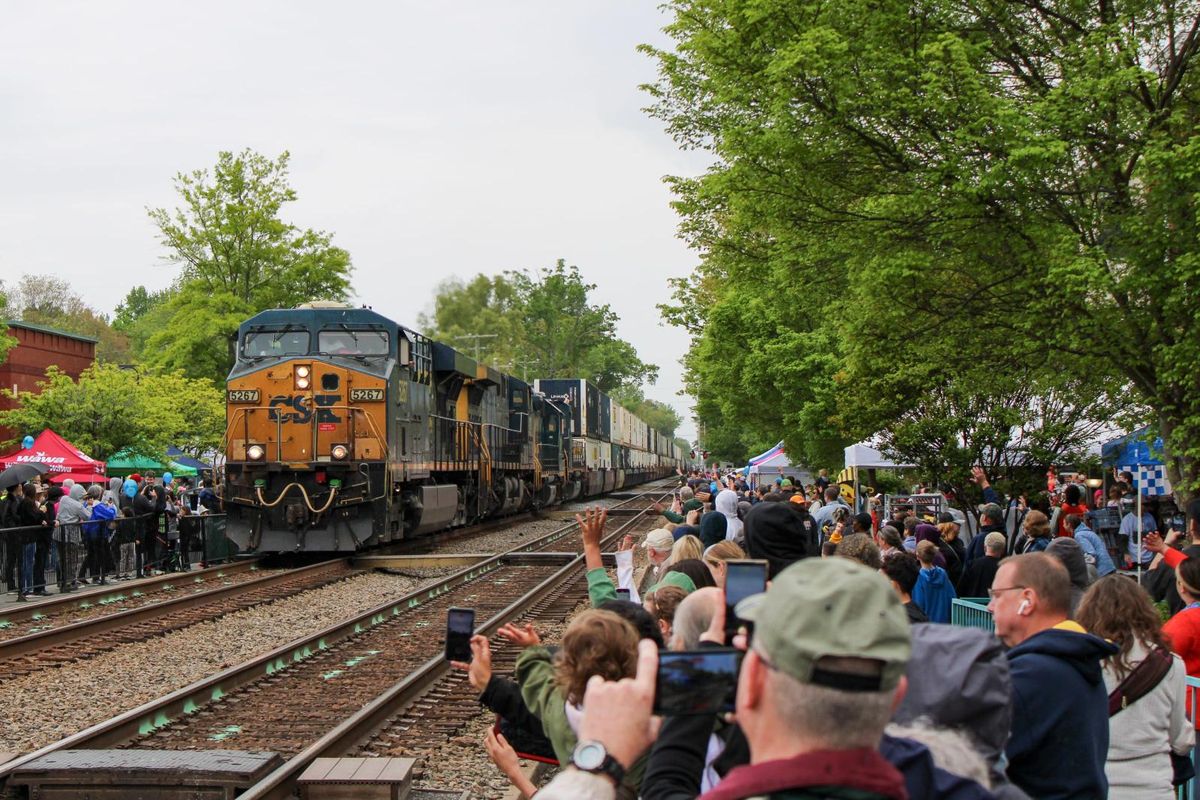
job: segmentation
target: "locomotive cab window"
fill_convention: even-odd
[[[389,351],[389,343],[387,333],[379,330],[358,330],[346,328],[319,331],[318,338],[318,352],[331,355],[378,356],[387,356]]]
[[[309,353],[310,335],[307,330],[296,328],[285,328],[283,329],[258,329],[246,332],[242,344],[242,356],[249,358],[261,358],[279,356],[305,355]]]

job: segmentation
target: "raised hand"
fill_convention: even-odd
[[[532,798],[538,790],[521,770],[518,755],[502,734],[498,733],[492,727],[485,736],[484,747],[490,758],[525,798]]]
[[[540,644],[540,638],[531,623],[526,623],[524,627],[520,627],[510,622],[501,627],[497,632],[498,635],[524,648]]]
[[[581,529],[582,541],[585,549],[590,547],[599,548],[607,518],[607,510],[596,507],[586,509],[583,515],[577,514],[576,521]]]
[[[474,689],[480,692],[484,691],[489,683],[492,674],[490,644],[486,637],[478,634],[471,637],[470,644],[472,655],[472,659],[470,663],[452,661],[451,666],[456,669],[467,671],[468,681]]]

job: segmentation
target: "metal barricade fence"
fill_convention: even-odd
[[[115,520],[0,529],[0,586],[3,592],[17,592],[21,595],[36,594],[56,585],[60,591],[70,591],[86,578],[97,580],[133,578],[150,570],[175,571],[190,569],[193,564],[206,565],[230,560],[237,555],[237,548],[225,535],[225,514],[192,515],[169,520],[165,514],[138,516],[117,516]]]
[[[988,598],[956,598],[952,601],[951,618],[951,624],[967,627],[980,628],[994,633],[994,623],[991,612],[987,608]]]

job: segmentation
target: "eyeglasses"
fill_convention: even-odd
[[[988,588],[988,595],[990,599],[995,599],[997,595],[1003,592],[1027,588],[1026,586],[1020,585],[1016,585],[998,589],[992,588]]]

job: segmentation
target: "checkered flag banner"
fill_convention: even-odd
[[[1170,483],[1166,476],[1165,465],[1137,465],[1120,467],[1120,471],[1128,471],[1133,474],[1136,487],[1143,495],[1166,495],[1171,494],[1172,490]]]

